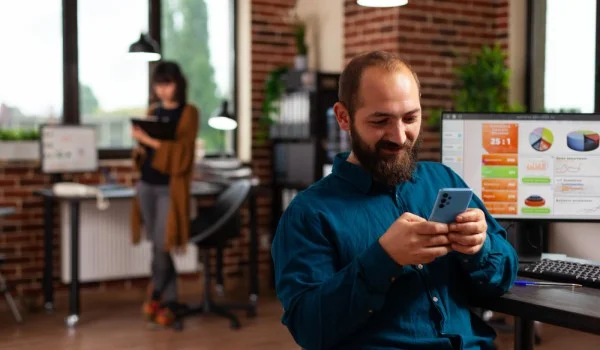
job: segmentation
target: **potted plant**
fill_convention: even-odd
[[[271,127],[275,123],[275,119],[279,116],[279,103],[285,89],[285,81],[283,77],[289,70],[287,66],[280,66],[270,71],[265,82],[265,94],[261,109],[261,115],[259,121],[259,129],[256,136],[258,143],[262,143],[268,139]]]
[[[514,112],[525,111],[521,105],[510,105],[508,99],[508,93],[510,73],[510,69],[505,65],[506,55],[500,46],[497,45],[493,47],[484,46],[464,63],[455,69],[459,89],[453,98],[453,111],[460,112]],[[439,128],[442,109],[434,109],[431,113],[427,124],[433,129]]]
[[[39,139],[40,139],[38,130],[34,129],[4,129],[0,131],[0,160],[6,161],[17,160],[39,160],[39,154],[40,150],[39,143]]]
[[[300,20],[296,20],[294,27],[294,32],[295,42],[297,53],[294,59],[295,69],[302,71],[307,70],[308,66],[308,61],[307,56],[308,52],[308,48],[305,42],[306,24]]]

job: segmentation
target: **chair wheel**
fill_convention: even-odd
[[[256,317],[257,315],[256,310],[254,308],[247,310],[247,317],[252,318]]]
[[[232,320],[231,323],[231,328],[235,330],[240,329],[241,327],[240,323],[238,322],[240,321]]]

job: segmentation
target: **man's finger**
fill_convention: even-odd
[[[425,252],[426,256],[430,258],[432,260],[438,257],[440,257],[446,255],[452,251],[452,249],[450,245],[446,246],[441,246],[425,248]]]
[[[475,222],[455,223],[449,225],[449,232],[456,232],[464,234],[474,234],[487,231],[487,223],[484,221]]]
[[[465,254],[470,255],[476,254],[481,249],[482,245],[472,246],[464,246],[456,243],[451,245],[452,250],[456,251],[457,252]]]
[[[427,221],[427,220],[415,214],[408,212],[406,212],[399,217],[402,219],[411,222],[423,222]]]
[[[434,222],[426,221],[417,223],[416,223],[414,227],[416,232],[420,234],[445,234],[449,232],[448,225],[446,224]]]
[[[482,244],[484,240],[483,234],[469,235],[464,235],[460,234],[450,233],[449,235],[448,233],[448,238],[451,242],[455,244],[459,244],[463,246],[476,246]]]
[[[445,246],[452,244],[452,242],[449,238],[448,235],[443,234],[441,235],[423,235],[424,243],[426,247]]]
[[[460,214],[456,216],[456,222],[469,222],[478,221],[484,219],[484,217],[483,213],[480,209],[476,208],[468,208],[468,209]]]

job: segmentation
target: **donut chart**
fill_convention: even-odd
[[[580,130],[571,132],[567,136],[567,146],[572,150],[579,152],[586,152],[594,150],[599,147],[600,139],[600,135],[595,132],[587,130]]]
[[[531,195],[525,199],[525,205],[531,207],[540,207],[544,205],[545,203],[545,199],[542,197],[538,195]]]
[[[540,127],[533,130],[529,135],[529,142],[532,148],[537,151],[542,152],[546,151],[551,148],[553,143],[554,139],[552,132],[546,128]]]

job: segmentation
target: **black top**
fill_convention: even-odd
[[[145,146],[146,153],[147,155],[141,169],[141,180],[149,184],[156,185],[169,185],[170,176],[155,169],[151,165],[155,150],[150,147]],[[179,123],[184,106],[181,105],[174,109],[166,109],[162,107],[158,107],[153,114],[161,121],[166,122]]]

